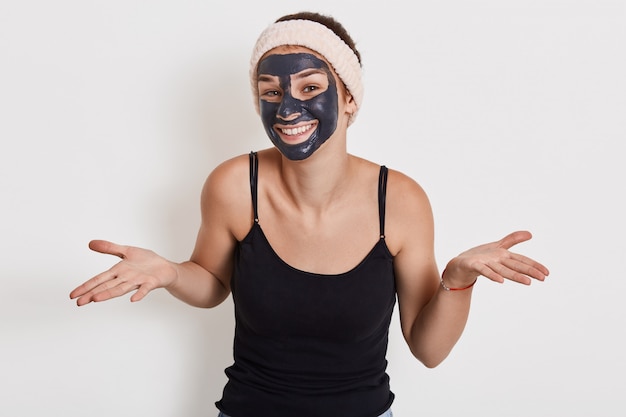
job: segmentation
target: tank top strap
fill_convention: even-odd
[[[378,190],[379,220],[379,229],[381,238],[385,238],[385,220],[386,198],[386,191],[388,170],[386,166],[382,165],[380,168]],[[252,151],[249,155],[250,165],[250,185],[254,216],[254,220],[257,224],[259,222],[257,198],[258,180],[258,157],[256,152]]]
[[[380,168],[379,179],[378,194],[379,216],[379,222],[380,238],[383,239],[385,238],[385,232],[384,228],[385,224],[386,193],[387,180],[388,170],[386,166],[382,165]]]
[[[249,155],[250,165],[250,185],[252,201],[254,213],[254,222],[257,223],[259,222],[257,205],[257,199],[258,177],[258,158],[256,152],[252,151]]]

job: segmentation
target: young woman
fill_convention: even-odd
[[[389,323],[397,298],[403,335],[414,356],[429,368],[444,360],[462,334],[469,311],[472,286],[480,275],[497,282],[510,280],[529,285],[532,279],[543,281],[549,271],[533,259],[508,251],[512,246],[531,238],[530,232],[517,231],[498,241],[473,248],[450,260],[440,276],[433,251],[433,218],[427,196],[417,183],[403,174],[347,153],[346,140],[348,126],[355,121],[363,96],[359,53],[344,28],[330,17],[312,13],[301,13],[280,18],[260,35],[252,55],[250,75],[255,102],[266,132],[275,147],[225,161],[209,175],[202,192],[202,221],[193,253],[187,262],[173,263],[148,250],[101,241],[89,242],[92,250],[121,257],[121,262],[77,287],[70,295],[79,305],[102,301],[134,291],[131,301],[139,301],[154,288],[164,288],[184,302],[201,307],[217,306],[232,292],[235,308],[234,364],[226,370],[229,380],[217,405],[223,416],[321,417],[326,416],[367,417],[390,416],[393,397],[385,367]]]

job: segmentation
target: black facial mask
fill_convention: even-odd
[[[278,77],[280,89],[280,101],[269,101],[260,96],[260,113],[265,130],[273,144],[277,147],[284,156],[291,160],[302,160],[312,155],[336,130],[338,118],[338,95],[335,80],[327,64],[312,54],[302,53],[280,55],[270,55],[261,61],[258,66],[257,75],[266,75]],[[302,100],[294,97],[298,93],[292,91],[292,77],[308,69],[315,69],[323,71],[328,78],[328,88],[323,92],[309,99]],[[314,130],[306,140],[299,143],[291,144],[281,138],[281,134],[286,137],[290,129],[277,132],[276,124],[285,127],[300,125],[309,121],[317,121]]]

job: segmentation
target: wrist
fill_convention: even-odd
[[[175,290],[177,287],[179,282],[179,278],[181,274],[181,270],[183,267],[181,263],[179,263],[168,261],[169,272],[164,276],[168,276],[164,288],[170,291]]]
[[[463,279],[459,279],[458,274],[450,274],[448,265],[443,271],[440,278],[440,284],[443,290],[448,291],[460,291],[467,290],[473,287],[477,281],[478,276],[463,277]]]

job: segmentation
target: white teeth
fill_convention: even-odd
[[[289,136],[294,135],[298,135],[303,133],[311,129],[313,125],[309,124],[310,125],[307,125],[295,128],[287,128],[281,129],[282,133]]]

